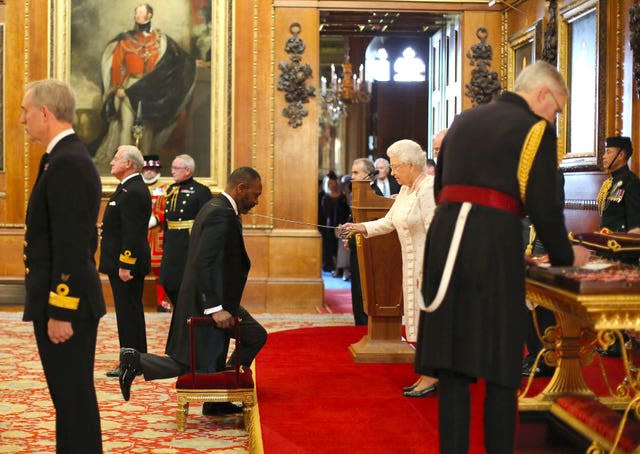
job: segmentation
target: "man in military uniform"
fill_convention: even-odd
[[[152,26],[153,8],[147,3],[142,3],[134,9],[134,26],[132,30],[119,34],[106,45],[102,57],[103,116],[109,122],[106,134],[102,137],[94,159],[99,168],[105,167],[110,160],[114,149],[121,144],[134,144],[134,137],[132,131],[135,122],[139,122],[142,127],[141,148],[145,153],[161,149],[175,126],[176,118],[184,108],[194,84],[196,67],[194,58],[181,48],[179,44],[165,33]]]
[[[52,79],[28,83],[22,103],[20,120],[30,140],[46,147],[30,197],[26,213],[24,247],[26,297],[23,320],[33,322],[37,347],[56,415],[56,453],[102,453],[100,418],[94,383],[95,349],[99,320],[105,313],[105,305],[94,259],[98,235],[96,227],[100,204],[101,192],[100,178],[87,150],[72,128],[75,109],[75,95],[67,84]]]
[[[632,144],[629,137],[613,136],[605,139],[605,152],[603,156],[603,168],[611,175],[603,183],[598,194],[597,201],[601,216],[600,229],[605,228],[614,232],[623,232],[640,233],[640,180],[629,168],[627,163],[633,153]],[[634,265],[638,265],[638,254],[614,255],[600,253],[600,255]],[[621,356],[621,347],[617,340],[607,349],[597,349],[599,353],[607,356],[616,357]]]
[[[470,400],[469,384],[481,377],[487,385],[484,406],[484,440],[486,451],[492,453],[513,453],[517,415],[517,391],[520,385],[523,350],[529,314],[525,304],[525,280],[521,212],[527,212],[549,256],[549,260],[554,266],[583,265],[588,259],[589,251],[580,246],[570,246],[562,209],[556,200],[556,177],[558,160],[554,122],[569,97],[566,85],[556,68],[540,60],[523,69],[514,84],[515,92],[503,92],[494,102],[469,109],[457,116],[444,138],[438,159],[434,188],[438,204],[427,238],[424,267],[423,294],[427,307],[421,316],[414,368],[418,373],[438,376],[440,451],[444,453],[469,452]]]
[[[152,212],[149,221],[149,225],[148,240],[150,248],[151,258],[151,270],[156,278],[156,294],[157,308],[158,312],[171,312],[171,304],[165,298],[165,291],[158,279],[163,252],[163,245],[164,233],[163,229],[164,219],[165,185],[160,181],[161,171],[161,163],[158,155],[148,155],[144,157],[144,166],[142,172],[142,177],[151,194],[152,202]]]
[[[604,181],[598,195],[598,203],[601,215],[600,227],[616,232],[640,232],[640,180],[628,167],[627,162],[632,154],[632,145],[629,137],[614,136],[606,138],[605,145],[605,152],[603,156],[603,167],[611,176]],[[637,255],[634,261],[637,265]]]
[[[147,240],[148,224],[151,213],[151,198],[148,190],[140,175],[144,162],[142,155],[136,147],[131,145],[120,145],[111,163],[111,172],[120,182],[107,204],[103,217],[99,271],[107,275],[112,289],[115,307],[120,348],[129,347],[145,352],[147,348],[145,322],[142,298],[145,276],[150,272],[150,254]],[[117,377],[120,373],[117,368],[108,372],[106,376]]]
[[[211,199],[211,192],[208,187],[194,180],[195,162],[191,156],[184,154],[176,157],[172,162],[171,171],[175,183],[169,186],[165,192],[164,213],[164,237],[162,261],[160,266],[159,281],[174,306],[177,302],[178,294],[186,262],[190,232],[197,214],[205,203]]]

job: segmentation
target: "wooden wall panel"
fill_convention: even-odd
[[[320,237],[315,227],[281,221],[276,218],[315,224],[317,215],[317,101],[314,97],[304,106],[309,112],[301,127],[292,128],[281,113],[285,106],[284,93],[276,90],[280,61],[289,61],[289,56],[284,50],[285,42],[292,36],[289,29],[292,23],[297,22],[302,27],[300,36],[306,46],[301,63],[311,65],[314,77],[307,81],[307,85],[318,86],[317,76],[319,59],[318,11],[314,8],[274,8],[270,0],[236,1],[234,45],[234,110],[233,167],[252,164],[263,176],[263,194],[253,214],[243,218],[247,248],[252,261],[252,267],[242,303],[255,310],[310,310],[322,304],[322,281],[320,275]]]

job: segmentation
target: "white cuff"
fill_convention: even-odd
[[[204,311],[204,315],[208,315],[219,312],[223,310],[223,306],[221,305],[219,305],[214,307],[205,309]]]

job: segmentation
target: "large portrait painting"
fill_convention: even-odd
[[[559,119],[559,146],[563,147],[566,154],[562,166],[567,169],[576,168],[580,169],[591,168],[595,169],[601,161],[605,131],[605,107],[604,56],[605,16],[599,0],[588,0],[571,6],[560,11],[559,31],[559,60],[560,70],[566,80],[570,93],[569,101],[564,113]]]
[[[139,0],[116,0],[106,3],[102,0],[55,0],[52,6],[54,53],[52,60],[55,76],[70,82],[77,94],[77,116],[74,126],[81,139],[86,143],[104,180],[110,183],[110,162],[118,145],[134,144],[146,155],[159,155],[164,177],[170,177],[169,169],[174,156],[185,153],[191,155],[196,162],[195,176],[215,187],[227,175],[229,156],[229,62],[231,2],[210,0],[166,0],[144,3]]]
[[[523,69],[530,64],[537,60],[539,53],[539,49],[542,39],[542,30],[541,21],[537,21],[534,25],[520,32],[516,33],[509,37],[508,56],[508,60],[507,64],[509,68],[507,86],[509,90],[513,90],[515,80]]]

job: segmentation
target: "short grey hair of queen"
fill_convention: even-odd
[[[562,76],[556,68],[556,67],[544,61],[540,60],[527,66],[521,71],[514,84],[514,92],[531,93],[542,86],[546,86],[551,89],[554,89],[564,95],[568,95],[568,89]]]
[[[367,175],[371,175],[375,170],[375,168],[374,164],[370,159],[366,158],[357,158],[359,159],[355,159],[353,163],[354,165],[360,163],[364,168],[364,169],[367,173]]]
[[[45,106],[51,111],[57,120],[69,123],[73,123],[76,106],[76,97],[74,92],[70,85],[62,81],[51,79],[45,79],[28,83],[25,87],[25,93],[27,93],[27,99],[33,104],[37,106]]]
[[[390,157],[396,157],[401,164],[411,164],[417,166],[424,167],[426,160],[426,154],[422,149],[420,145],[414,141],[407,139],[403,139],[392,144],[387,150],[387,155]]]
[[[195,162],[193,158],[190,155],[186,154],[177,155],[175,159],[181,159],[183,162],[185,167],[190,170],[192,174],[195,172]]]
[[[126,159],[132,161],[132,166],[136,172],[140,172],[144,166],[144,159],[140,150],[136,147],[132,145],[121,145],[118,149],[124,151],[123,156]]]

